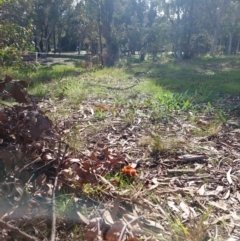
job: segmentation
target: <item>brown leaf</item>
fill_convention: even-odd
[[[25,96],[25,95],[21,89],[18,84],[14,83],[10,88],[9,93],[11,94],[12,98],[14,98],[17,102],[22,103],[26,103],[28,102]]]
[[[30,177],[30,173],[26,170],[22,170],[19,175],[18,177],[23,183],[27,183],[29,181]]]
[[[36,178],[35,183],[36,187],[39,188],[46,183],[46,178],[47,178],[45,174],[42,174],[40,175]]]
[[[107,148],[103,149],[103,152],[106,158],[107,157],[110,155],[110,151],[108,150],[108,146]]]
[[[105,144],[103,143],[97,143],[97,147],[100,148],[104,148],[105,146]]]
[[[118,241],[119,239],[119,235],[122,231],[122,230],[125,225],[123,222],[124,221],[117,221],[119,222],[115,222],[108,231],[106,235],[106,240],[109,241]],[[124,238],[123,236],[121,240],[125,240],[126,239],[126,235],[124,232]]]
[[[11,77],[7,75],[5,77],[5,82],[8,83],[12,81],[13,80],[12,77]]]
[[[4,170],[5,168],[6,173],[8,173],[14,170],[14,154],[11,152],[6,150],[5,152],[5,150],[1,150],[0,153],[0,157],[3,161],[4,165]]]
[[[108,110],[108,107],[103,105],[104,104],[95,104],[96,109],[104,111]]]
[[[97,161],[97,157],[94,151],[93,151],[90,156],[90,157],[93,161]]]
[[[1,111],[0,112],[0,121],[3,122],[7,122],[8,120],[4,113]]]
[[[81,168],[77,167],[79,168],[75,168],[77,169],[75,170],[78,175],[80,178],[80,183],[92,183],[92,181],[94,177],[95,176],[91,173],[86,171]]]
[[[5,82],[0,82],[0,93],[2,93],[5,89]]]
[[[31,136],[33,139],[37,139],[41,136],[43,132],[49,130],[52,126],[52,121],[47,117],[40,115],[38,115],[37,118],[37,123],[32,125],[30,129]]]
[[[85,235],[85,240],[87,241],[102,240],[103,240],[103,235],[109,227],[110,226],[106,224],[103,219],[99,218],[95,218],[91,220],[88,226],[87,227],[87,231]]]
[[[22,86],[22,87],[27,88],[28,87],[28,83],[27,82],[23,80],[20,80],[16,82]]]

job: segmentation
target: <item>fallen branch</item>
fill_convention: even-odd
[[[207,156],[205,155],[195,155],[187,154],[185,155],[177,157],[180,159],[178,160],[185,161],[202,161],[207,159]]]
[[[19,239],[21,238],[25,240],[26,241],[35,241],[39,240],[35,237],[29,235],[23,231],[22,231],[18,228],[11,225],[7,223],[2,220],[0,220],[0,228],[3,228],[11,230],[11,235],[14,235],[15,233],[16,238]]]

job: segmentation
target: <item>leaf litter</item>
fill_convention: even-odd
[[[38,101],[25,92],[26,82],[13,80],[9,75],[0,83],[1,98],[11,98],[20,103],[11,107],[6,107],[0,110],[0,206],[0,225],[1,235],[7,240],[11,232],[15,231],[11,224],[18,227],[18,234],[26,240],[48,240],[47,227],[55,214],[51,209],[55,200],[52,194],[70,193],[73,205],[71,214],[57,225],[76,224],[84,227],[84,241],[97,240],[118,241],[129,240],[169,240],[175,235],[181,236],[185,235],[183,240],[210,240],[215,237],[234,239],[240,235],[239,182],[240,175],[239,168],[240,159],[239,146],[240,131],[237,118],[225,123],[210,133],[204,131],[215,116],[201,114],[197,122],[190,121],[186,112],[181,115],[172,112],[168,118],[152,119],[151,109],[143,104],[114,104],[112,99],[89,98],[80,105],[78,110],[72,110],[67,118],[61,117],[55,123],[44,113],[53,111],[50,103]],[[78,130],[74,141],[82,143],[81,149],[68,148],[68,135],[74,130]],[[55,227],[58,237],[71,240],[61,228]],[[194,239],[194,232],[199,232],[202,236]],[[200,129],[202,136],[194,135]],[[56,174],[58,179],[55,187]]]

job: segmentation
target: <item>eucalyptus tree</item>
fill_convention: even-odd
[[[119,58],[119,45],[117,41],[117,36],[115,35],[116,31],[114,31],[115,26],[114,23],[115,4],[115,0],[89,0],[87,1],[83,1],[86,9],[86,13],[87,19],[93,23],[97,27],[96,31],[92,32],[89,38],[92,38],[95,33],[95,37],[98,41],[100,46],[100,50],[101,56],[103,51],[103,39],[105,42],[105,47],[106,51],[105,60],[105,64],[108,66],[113,66],[115,62],[117,62]]]
[[[229,7],[227,10],[222,22],[222,33],[224,40],[227,39],[227,41],[225,41],[225,53],[229,55],[233,53],[237,53],[239,52],[240,34],[240,2],[236,1],[232,1],[229,3]],[[233,47],[235,47],[235,51],[233,51]]]
[[[33,21],[35,27],[34,29],[36,45],[41,51],[43,51],[43,47],[45,44],[45,51],[48,52],[49,50],[49,41],[55,30],[55,28],[57,24],[65,15],[68,9],[72,6],[73,0],[56,0],[52,1],[46,0],[29,0],[30,3],[31,1],[31,10],[29,14]]]
[[[21,64],[21,59],[20,57],[21,53],[31,47],[31,38],[32,34],[31,29],[31,21],[27,18],[26,10],[28,6],[26,1],[22,0],[15,1],[11,1],[3,0],[0,4],[0,65],[10,65],[15,64],[15,66]]]
[[[106,48],[107,52],[106,57],[106,65],[109,66],[113,66],[119,59],[119,46],[116,40],[113,29],[114,24],[113,20],[114,18],[115,4],[115,0],[100,0],[101,15],[101,19],[100,20],[102,25],[101,26],[101,32],[106,42]]]
[[[216,54],[216,49],[218,44],[219,36],[219,35],[221,31],[221,27],[222,21],[226,13],[226,11],[230,4],[231,0],[204,0],[203,3],[205,7],[206,18],[205,23],[206,24],[205,29],[209,37],[211,42],[210,55],[213,56]]]
[[[157,6],[156,1],[152,0],[135,0],[127,1],[121,1],[122,5],[121,19],[121,24],[122,28],[121,35],[125,34],[124,35],[123,47],[128,49],[129,51],[133,52],[137,51],[140,52],[140,59],[143,61],[148,50],[149,33],[151,35],[151,28],[157,16]],[[118,13],[120,13],[118,7]]]
[[[187,58],[191,57],[193,48],[192,39],[193,35],[198,33],[198,19],[197,17],[198,13],[199,1],[193,0],[173,0],[169,1],[163,0],[159,2],[163,13],[168,19],[171,24],[170,35],[171,40],[173,45],[173,50],[176,57],[181,58]]]

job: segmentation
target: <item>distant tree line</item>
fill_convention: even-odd
[[[121,51],[129,54],[138,51],[140,59],[144,60],[146,54],[151,54],[154,60],[159,52],[166,51],[171,51],[176,58],[184,59],[208,53],[212,56],[219,54],[231,55],[239,53],[240,37],[240,2],[236,0],[77,0],[0,0],[0,64],[6,63],[6,56],[13,56],[22,51],[27,50],[58,53],[62,51],[75,51],[77,47],[88,50],[93,54],[105,55],[106,66],[112,66],[118,61]]]

